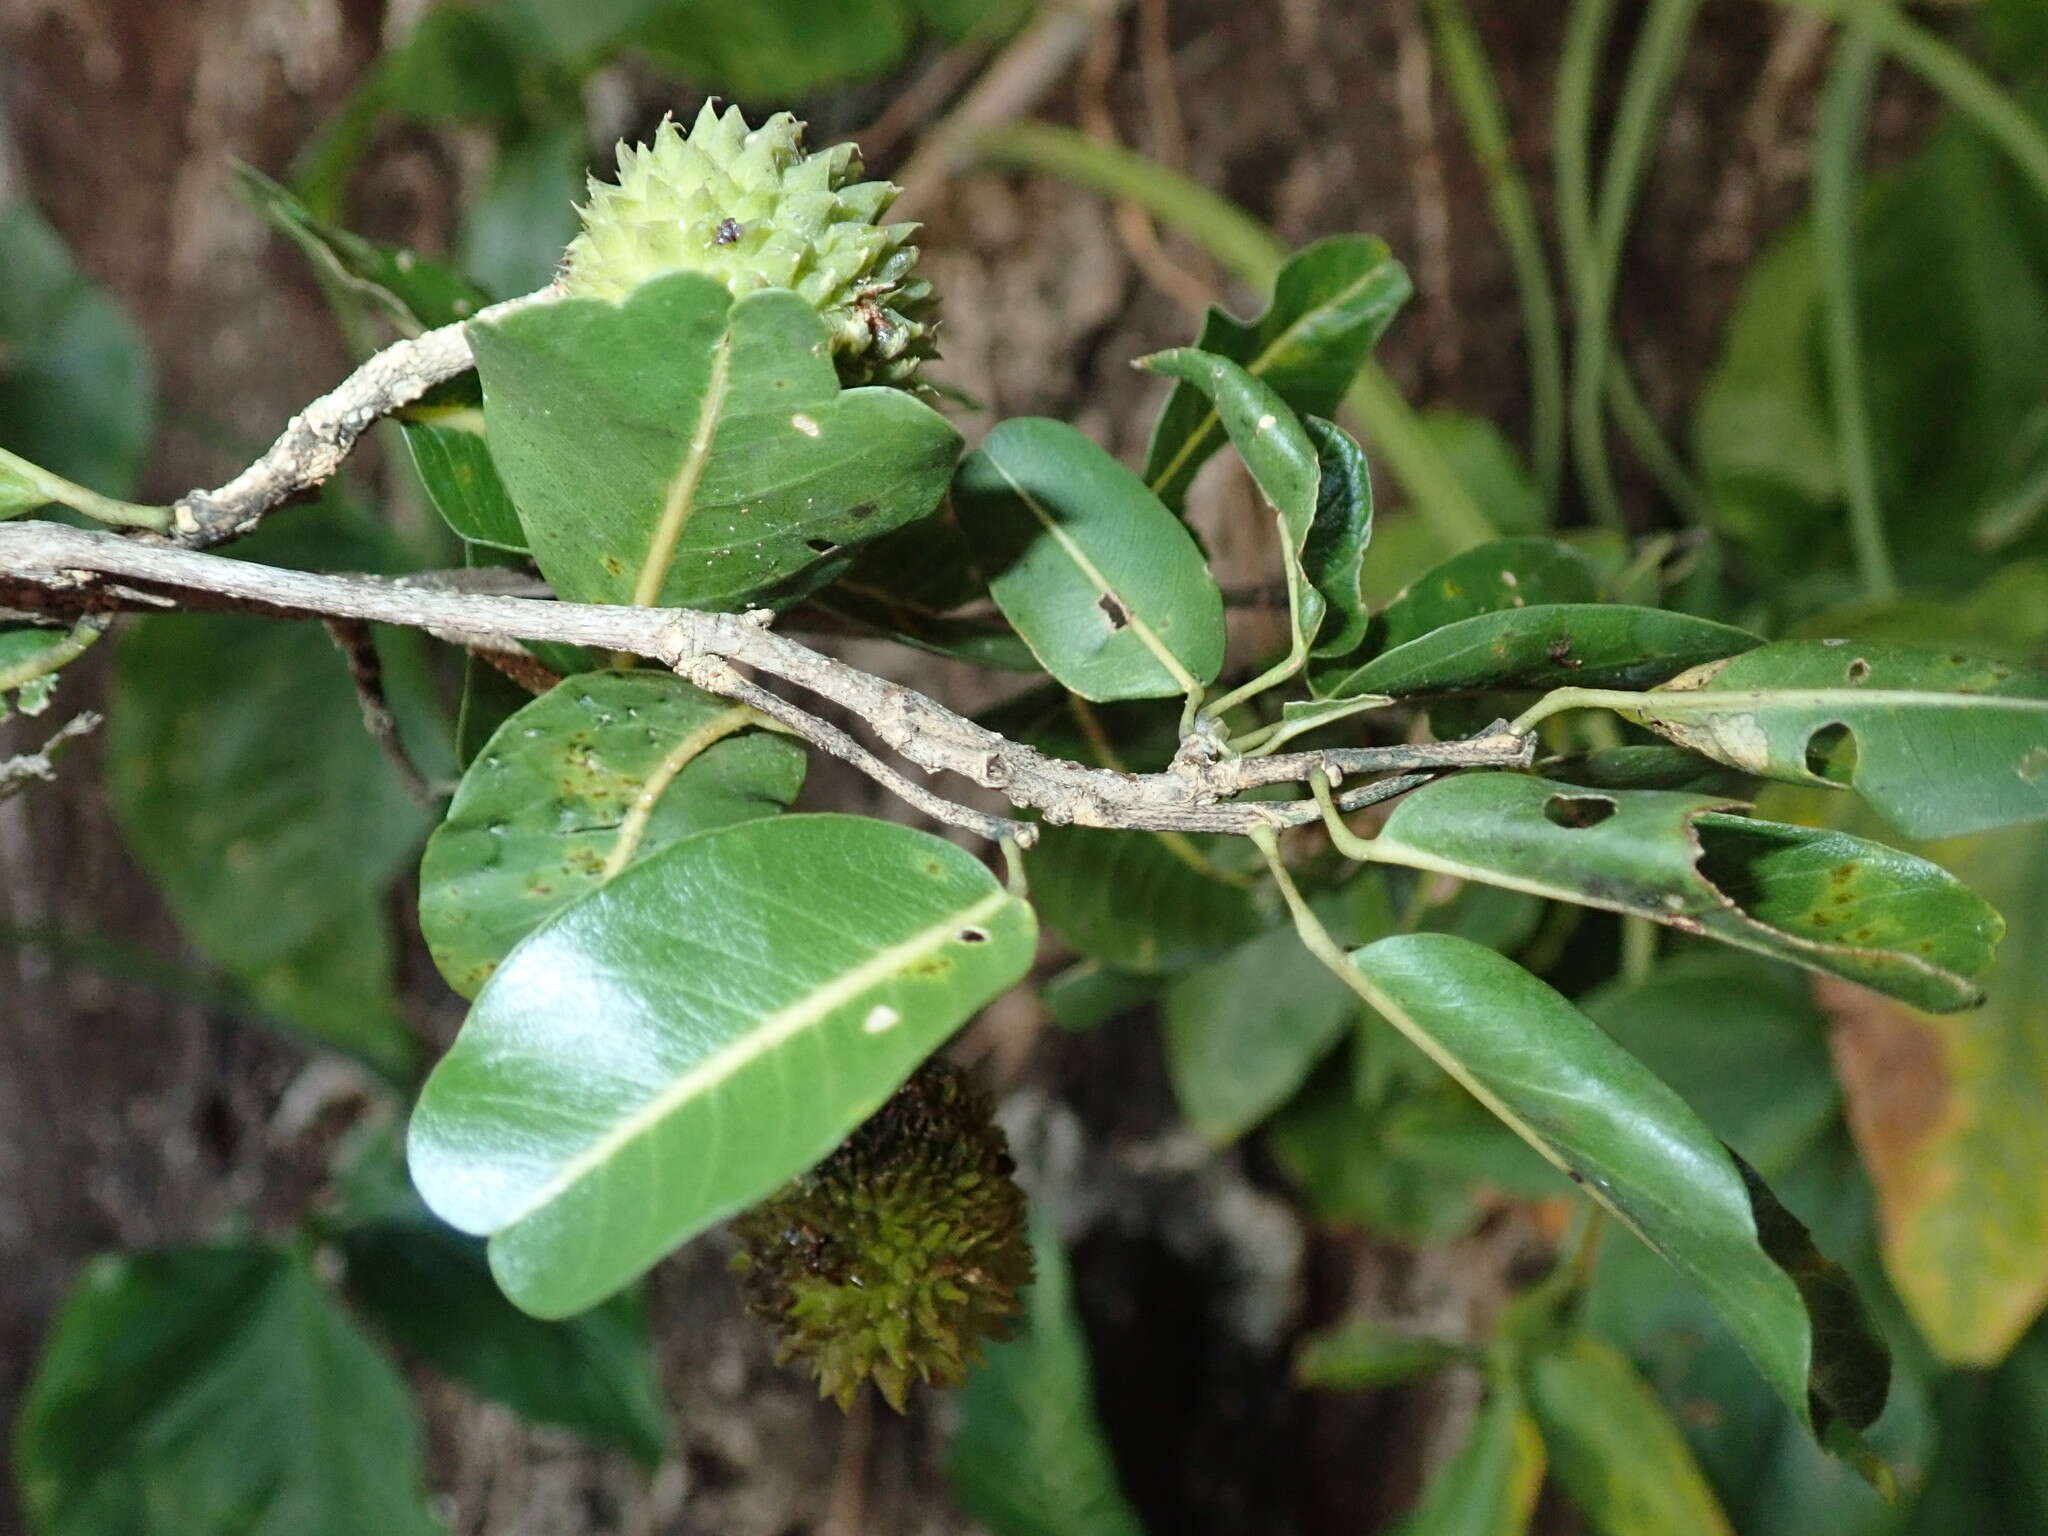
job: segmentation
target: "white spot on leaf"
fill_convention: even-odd
[[[877,1004],[869,1012],[863,1022],[863,1031],[868,1034],[876,1035],[886,1032],[901,1022],[901,1015],[895,1008],[884,1004]]]
[[[791,424],[796,430],[813,439],[819,437],[821,430],[817,421],[805,414],[799,413],[791,416]]]
[[[1277,424],[1277,418],[1271,413],[1261,415],[1256,425],[1258,431],[1263,432],[1272,430]]]

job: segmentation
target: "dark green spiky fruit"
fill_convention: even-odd
[[[821,1394],[847,1408],[868,1379],[899,1412],[914,1380],[942,1387],[959,1385],[986,1340],[1006,1338],[1032,1273],[1024,1196],[1012,1178],[1014,1165],[988,1099],[953,1066],[930,1061],[827,1160],[734,1223],[743,1248],[732,1260],[750,1311],[777,1331],[779,1363],[801,1362],[815,1372]]]
[[[617,184],[591,179],[582,229],[566,251],[561,283],[565,293],[619,300],[642,283],[675,270],[700,271],[724,283],[735,297],[766,286],[793,289],[812,304],[826,324],[835,362],[844,384],[910,384],[920,363],[935,354],[935,305],[930,284],[912,275],[918,250],[907,242],[916,224],[878,222],[900,190],[886,181],[860,181],[863,168],[856,146],[843,143],[813,154],[802,149],[804,125],[789,113],[776,114],[751,132],[737,106],[721,114],[707,101],[687,135],[665,118],[649,146],[619,145]]]

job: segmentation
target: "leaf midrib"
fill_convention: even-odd
[[[630,599],[632,607],[654,606],[665,584],[679,541],[695,509],[696,491],[710,457],[721,420],[730,377],[732,337],[729,325],[713,348],[711,367],[688,449],[668,487],[660,519],[652,535]]]
[[[1136,606],[1109,580],[1051,514],[1009,471],[998,458],[990,457],[990,462],[1053,540],[1100,595],[1116,601],[1126,617],[1125,628],[1135,634],[1183,692],[1192,696],[1203,686],[1141,616]]]
[[[753,714],[747,705],[734,705],[683,736],[646,779],[634,801],[619,824],[616,839],[600,877],[600,884],[609,882],[629,864],[640,847],[656,806],[674,779],[704,751],[749,724]]]
[[[1985,708],[2048,712],[2048,699],[2017,695],[1952,691],[1840,689],[1804,690],[1709,690],[1653,690],[1641,696],[1641,708],[1650,713],[1725,713],[1740,709],[1790,708],[1841,709],[1846,702],[1856,708]]]
[[[750,1064],[935,950],[966,927],[992,917],[1014,899],[1001,889],[880,951],[788,1005],[763,1015],[746,1035],[707,1056],[568,1160],[513,1213],[498,1223],[493,1231],[502,1233],[530,1218],[692,1099],[709,1092]]]

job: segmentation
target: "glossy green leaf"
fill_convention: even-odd
[[[454,990],[472,998],[516,942],[621,871],[699,832],[774,814],[794,800],[804,778],[805,753],[788,738],[750,730],[759,720],[747,708],[702,692],[666,672],[609,670],[573,676],[519,710],[494,733],[464,777],[442,825],[429,840],[421,868],[420,925],[438,966]]]
[[[1703,1120],[1745,1159],[1773,1178],[1798,1166],[1828,1135],[1839,1132],[1843,1102],[1830,1060],[1825,1020],[1816,1009],[1809,980],[1791,968],[1753,955],[1696,951],[1671,957],[1638,982],[1615,981],[1580,1000],[1587,1014],[1682,1095]],[[1756,1062],[1771,1061],[1770,1083],[1758,1084]]]
[[[1460,1089],[1453,1093],[1413,1094],[1385,1107],[1380,1114],[1381,1144],[1388,1155],[1429,1173],[1452,1178],[1474,1191],[1527,1200],[1552,1200],[1572,1195],[1570,1180]]]
[[[1330,417],[1384,330],[1412,290],[1407,274],[1380,240],[1339,234],[1297,251],[1279,270],[1268,311],[1255,321],[1244,322],[1215,307],[1209,311],[1194,347],[1241,364],[1299,414]],[[1178,507],[1201,464],[1223,443],[1217,415],[1203,396],[1189,384],[1179,384],[1167,400],[1148,447],[1144,479],[1167,504]]]
[[[436,388],[397,416],[413,463],[428,496],[451,530],[466,542],[522,554],[527,553],[527,541],[515,507],[487,447],[480,385],[471,373]]]
[[[1374,859],[1638,916],[1840,976],[1940,1012],[1969,1007],[1982,997],[1975,979],[1987,969],[2004,923],[1984,900],[1935,864],[1850,835],[1722,814],[1726,801],[1666,791],[1592,791],[1521,775],[1465,775],[1427,786],[1402,800],[1371,846]]]
[[[1449,624],[1483,614],[1537,605],[1590,604],[1600,598],[1598,573],[1590,559],[1570,546],[1547,538],[1520,537],[1492,541],[1457,554],[1416,579],[1381,614],[1383,651],[1403,646]]]
[[[413,1119],[409,1154],[414,1180],[431,1208],[458,1229],[491,1237],[491,1267],[511,1300],[536,1316],[568,1316],[609,1296],[683,1241],[761,1198],[829,1152],[973,1011],[1023,976],[1034,950],[1033,914],[968,853],[931,835],[861,817],[813,814],[748,822],[681,840],[567,908],[514,949],[478,997],[459,1039],[428,1080]]]
[[[958,436],[940,416],[903,391],[881,387],[840,391],[816,314],[792,292],[765,289],[734,302],[721,284],[700,274],[680,272],[647,283],[618,305],[595,299],[562,300],[471,327],[494,458],[514,498],[535,559],[563,599],[734,609],[759,599],[796,596],[834,575],[861,544],[929,513],[943,494],[958,451]]]
[[[1520,1536],[1529,1529],[1543,1483],[1546,1461],[1544,1441],[1520,1391],[1510,1383],[1495,1384],[1460,1450],[1432,1478],[1416,1511],[1394,1528],[1395,1536]]]
[[[1874,1418],[1864,1371],[1853,1372],[1854,1391],[1844,1399],[1830,1396],[1846,1361],[1860,1362],[1881,1349],[1831,1306],[1820,1318],[1810,1314],[1799,1282],[1759,1240],[1759,1209],[1743,1169],[1681,1099],[1560,995],[1510,960],[1449,935],[1415,934],[1382,939],[1350,956],[1377,996],[1375,1005],[1490,1109],[1701,1289],[1782,1398],[1819,1428],[1838,1415],[1853,1428]]]
[[[1327,607],[1321,592],[1308,581],[1302,558],[1319,510],[1322,468],[1318,446],[1294,412],[1270,385],[1229,358],[1191,348],[1178,348],[1144,357],[1137,365],[1195,389],[1207,402],[1277,520],[1286,580],[1298,632],[1297,643],[1304,647],[1317,635]]]
[[[1225,639],[1222,596],[1192,536],[1128,469],[1071,426],[1047,419],[1023,418],[1003,422],[961,464],[953,492],[954,509],[998,605],[1048,671],[1083,698],[1100,701],[1180,695],[1214,679],[1222,664]]]
[[[232,616],[180,615],[144,619],[122,635],[107,740],[109,793],[129,843],[165,895],[186,934],[208,958],[256,985],[280,1020],[387,1066],[412,1054],[383,986],[390,950],[380,941],[349,970],[345,945],[378,921],[384,894],[412,857],[427,828],[427,813],[408,796],[366,731],[344,660],[319,625]],[[357,570],[390,568],[390,548],[330,505],[267,528],[240,546],[255,558]],[[413,636],[379,638],[391,689],[424,684]],[[355,1028],[339,1030],[325,989],[340,981],[363,1011]],[[284,1012],[295,995],[315,1005],[308,1013]]]
[[[1301,556],[1308,580],[1324,600],[1325,614],[1310,654],[1318,656],[1341,656],[1353,650],[1365,636],[1370,616],[1362,588],[1365,555],[1373,533],[1374,508],[1370,468],[1362,449],[1345,431],[1319,416],[1309,415],[1302,420],[1317,450],[1320,480],[1315,516]]]
[[[1294,1382],[1301,1387],[1345,1391],[1366,1390],[1407,1382],[1468,1358],[1468,1352],[1455,1344],[1426,1335],[1396,1330],[1367,1317],[1356,1317],[1305,1336],[1294,1352],[1292,1371]]]
[[[1743,630],[1679,613],[1614,604],[1538,604],[1459,619],[1383,652],[1349,672],[1318,680],[1318,691],[1329,698],[1371,693],[1400,696],[1468,690],[1513,691],[1572,685],[1588,687],[1643,686],[1662,681],[1703,662],[1720,659],[1754,647],[1760,640]]]
[[[1524,1368],[1531,1407],[1539,1424],[1553,1474],[1585,1516],[1595,1536],[1733,1536],[1733,1530],[1680,1432],[1653,1393],[1618,1349],[1589,1337],[1578,1335],[1536,1355]]]
[[[1042,1222],[1034,1230],[1035,1279],[1029,1291],[1027,1316],[1017,1337],[991,1347],[958,1396],[960,1420],[947,1460],[947,1476],[962,1507],[997,1536],[1142,1536],[1142,1528],[1124,1495],[1097,1417],[1087,1345],[1074,1305],[1069,1269],[1055,1232]]]
[[[645,1295],[626,1292],[577,1317],[550,1324],[531,1317],[508,1304],[491,1277],[483,1244],[421,1214],[415,1219],[393,1217],[351,1227],[340,1235],[349,1299],[362,1314],[402,1349],[531,1421],[567,1428],[599,1443],[620,1446],[649,1468],[664,1456],[668,1430],[647,1327]]]
[[[1625,701],[1619,711],[1687,748],[1752,774],[1795,782],[1849,784],[1884,818],[1910,837],[1947,837],[2048,818],[2048,677],[2001,663],[1872,642],[1784,641],[1675,680],[1638,701]]]
[[[75,265],[58,234],[26,203],[0,208],[0,267],[8,276],[0,288],[0,444],[63,477],[107,496],[128,496],[133,490],[153,433],[153,383],[148,355],[133,324]]]
[[[1026,857],[1033,905],[1047,925],[1078,953],[1128,971],[1148,975],[1174,972],[1202,962],[1253,937],[1265,926],[1249,888],[1214,877],[1189,859],[1190,845],[1142,833],[1068,827],[1046,827]]]
[[[15,1449],[22,1501],[37,1536],[214,1536],[229,1531],[251,1536],[426,1536],[443,1528],[428,1512],[412,1406],[404,1382],[293,1255],[269,1248],[166,1249],[92,1260],[58,1316],[19,1420]]]
[[[1638,984],[1617,982],[1585,998],[1587,1012],[1682,1095],[1733,1148],[1763,1170],[1787,1202],[1823,1229],[1827,1246],[1852,1270],[1889,1338],[1911,1341],[1910,1324],[1885,1287],[1877,1260],[1873,1202],[1841,1117],[1842,1098],[1829,1057],[1829,1022],[1817,1007],[1809,978],[1756,956],[1681,950]],[[1888,1536],[1897,1516],[1851,1467],[1827,1458],[1763,1383],[1699,1295],[1638,1244],[1604,1244],[1582,1316],[1588,1329],[1626,1348],[1671,1408],[1737,1529],[1760,1536],[1794,1536],[1821,1530],[1852,1536]],[[1870,1434],[1908,1498],[1921,1479],[1932,1431],[1910,1341],[1893,1375],[1885,1413]]]
[[[1305,950],[1291,926],[1282,925],[1214,960],[1179,974],[1164,995],[1166,1060],[1183,1118],[1197,1133],[1218,1144],[1234,1141],[1289,1099],[1358,1014],[1353,993]]]
[[[322,278],[383,319],[414,333],[467,319],[489,302],[489,295],[448,263],[424,257],[410,250],[371,241],[319,218],[293,192],[246,164],[234,166],[241,193],[272,226],[299,247]]]

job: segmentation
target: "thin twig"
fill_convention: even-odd
[[[41,748],[32,753],[16,755],[0,761],[0,801],[4,801],[28,787],[29,783],[53,781],[56,775],[55,760],[68,745],[90,734],[100,726],[103,717],[93,711],[85,711],[72,718],[45,740]]]
[[[173,505],[175,542],[193,548],[206,548],[247,534],[270,509],[331,479],[360,437],[383,416],[420,398],[426,391],[474,366],[465,326],[494,319],[559,296],[551,287],[485,308],[467,322],[448,325],[396,343],[371,356],[334,390],[308,404],[261,457],[220,488],[190,492]]]
[[[227,598],[276,615],[352,619],[428,630],[468,645],[501,646],[506,639],[565,643],[656,660],[709,691],[750,703],[814,744],[848,760],[938,819],[993,837],[1007,834],[1028,845],[1035,831],[931,795],[823,721],[746,681],[733,668],[741,665],[802,689],[859,717],[883,744],[924,772],[952,772],[1037,812],[1050,824],[1237,834],[1304,824],[1319,814],[1311,800],[1234,802],[1243,791],[1328,774],[1333,780],[1394,770],[1529,765],[1535,738],[1500,726],[1468,740],[1419,746],[1337,749],[1241,759],[1184,749],[1167,772],[1134,775],[1053,758],[993,732],[917,691],[851,667],[769,629],[770,613],[737,614],[579,604],[398,587],[391,583],[288,570],[48,523],[0,525],[0,580],[91,600],[96,577],[111,576],[139,586]]]
[[[398,724],[384,688],[382,663],[369,625],[356,619],[330,618],[323,621],[326,629],[346,660],[358,698],[365,729],[390,763],[408,794],[422,806],[433,806],[439,798],[436,790],[412,760],[401,739]]]

